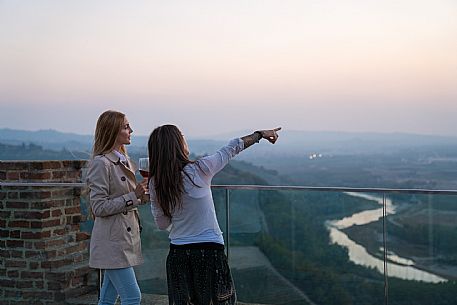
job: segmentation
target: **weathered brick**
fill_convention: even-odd
[[[32,208],[39,209],[43,209],[57,207],[64,207],[65,205],[65,200],[56,200],[52,197],[49,197],[49,199],[38,202],[33,202],[31,205]]]
[[[32,170],[36,170],[55,169],[59,169],[63,167],[62,162],[58,161],[39,161],[35,162],[30,162],[30,167]]]
[[[76,235],[76,241],[79,241],[86,240],[90,239],[90,233],[86,232],[77,232]]]
[[[77,224],[68,224],[65,226],[66,230],[68,233],[73,232],[75,233],[80,231],[80,223],[75,223]],[[72,235],[67,236],[72,239],[67,240],[69,241],[74,241],[74,239]]]
[[[11,192],[7,192],[7,198],[10,199],[18,199],[19,197],[19,192],[13,191],[9,191]],[[7,206],[8,208],[8,203],[10,202],[7,202]]]
[[[51,173],[46,171],[42,172],[21,172],[20,175],[20,179],[31,180],[46,180],[51,178]]]
[[[30,228],[31,224],[30,221],[22,220],[10,220],[8,223],[8,227],[12,228],[16,227],[17,228]]]
[[[43,252],[41,251],[35,251],[27,250],[29,251],[25,251],[25,258],[40,258],[44,256]]]
[[[28,209],[30,208],[30,204],[29,202],[17,201],[9,201],[7,202],[6,203],[6,208],[13,209]],[[18,198],[19,197],[18,193],[16,193],[16,197],[14,199]],[[8,196],[11,194],[13,193],[9,193]],[[12,199],[11,197],[10,199]]]
[[[87,160],[64,160],[63,162],[62,160],[63,167],[67,167],[71,169],[71,171],[75,172],[79,172],[79,170],[87,165]]]
[[[48,250],[50,251],[46,251],[44,254],[47,259],[51,259],[56,257],[57,255],[57,251],[55,250]]]
[[[48,285],[47,286],[49,290],[62,290],[60,289],[65,288],[65,284],[63,282],[53,281],[52,282],[48,282]]]
[[[29,267],[30,270],[34,270],[38,269],[40,264],[37,262],[30,262],[28,263]]]
[[[19,271],[17,270],[11,270],[7,272],[7,276],[10,278],[15,278],[19,277]]]
[[[73,260],[69,258],[64,258],[66,259],[61,259],[49,261],[41,262],[41,268],[46,269],[56,269],[64,266],[68,266],[72,265],[73,261]]]
[[[79,198],[83,193],[84,190],[84,194],[87,194],[88,190],[85,188],[74,188],[74,196]]]
[[[18,240],[7,240],[6,243],[7,247],[10,248],[14,248],[23,247],[24,245],[24,241]]]
[[[20,172],[14,171],[9,171],[8,173],[7,171],[6,179],[11,181],[12,180],[19,180],[20,176]]]
[[[6,176],[6,171],[2,171],[4,170],[0,171],[0,180],[6,180],[7,174]]]
[[[21,274],[21,278],[26,279],[43,279],[44,275],[44,273],[42,272],[36,272],[26,271],[22,271]]]
[[[0,287],[16,288],[14,287],[16,287],[16,282],[13,280],[0,279]]]
[[[57,255],[60,256],[66,255],[79,252],[87,248],[85,243],[79,243],[77,244],[60,250]]]
[[[21,235],[21,231],[17,230],[13,230],[11,231],[10,232],[9,237],[12,238],[16,239],[20,239]]]
[[[32,248],[39,249],[37,250],[45,249],[46,247],[46,243],[47,242],[39,240],[41,241],[37,241],[33,243],[32,244]]]
[[[32,288],[33,286],[33,281],[18,281],[17,284],[17,288],[22,288],[20,289],[27,288]]]
[[[44,300],[48,300],[52,299],[52,295],[48,292],[44,291],[23,291],[22,295],[23,299],[33,299]]]
[[[69,198],[73,197],[73,190],[70,188],[63,188],[61,189],[53,189],[52,193],[52,197],[55,198],[60,198],[64,197]]]
[[[37,242],[35,241],[30,241],[26,240],[25,242],[24,240],[24,248],[29,249],[33,249],[35,245],[33,245]]]
[[[71,181],[75,181],[80,179],[77,178],[80,178],[80,173],[76,171],[68,171],[66,177],[67,175],[67,178]]]
[[[74,215],[76,216],[71,216],[71,221],[68,223],[73,224],[80,224],[81,222],[81,216],[79,215]]]
[[[52,192],[48,191],[29,191],[27,192],[25,191],[20,193],[20,198],[23,199],[42,199],[51,198],[52,194]]]
[[[63,301],[67,298],[66,297],[65,293],[59,291],[55,291],[53,295],[54,295],[53,298],[56,301]]]
[[[62,228],[58,229],[56,229],[52,231],[53,235],[61,236],[65,234],[66,232],[66,230]]]
[[[25,268],[27,267],[27,263],[25,261],[21,261],[11,260],[7,259],[9,260],[5,260],[5,267],[8,268]]]
[[[0,219],[0,228],[6,228],[7,224],[6,220],[2,219]]]
[[[18,301],[14,300],[16,301],[9,301],[9,304],[7,305],[45,305],[42,301],[36,300]],[[63,304],[52,304],[46,301],[46,305],[61,305]]]
[[[73,214],[79,214],[80,212],[80,206],[75,206],[77,207],[73,207],[65,208],[65,213],[66,215]]]
[[[51,212],[51,216],[54,217],[58,217],[62,215],[62,211],[59,209],[55,209],[57,210],[52,210]]]
[[[11,213],[10,211],[0,211],[0,218],[4,219],[8,219],[10,217]]]
[[[21,161],[17,162],[13,161],[9,161],[7,162],[3,161],[1,162],[0,163],[0,170],[6,171],[17,170],[25,170],[29,169],[29,166],[30,162],[28,161]]]
[[[35,288],[43,289],[44,287],[44,281],[35,281],[34,284]]]
[[[54,219],[52,220],[38,221],[32,221],[31,224],[31,228],[35,229],[40,228],[46,228],[50,227],[59,226],[61,225],[61,223],[60,219]]]
[[[46,238],[51,236],[51,232],[49,231],[32,232],[28,231],[22,231],[21,234],[21,239],[39,239]]]
[[[47,249],[49,247],[61,246],[65,244],[66,243],[65,240],[59,239],[55,239],[57,240],[50,240],[46,241],[46,245]]]
[[[20,250],[10,250],[11,258],[23,258],[24,256],[24,252]]]
[[[82,285],[80,284],[84,284],[84,280],[83,277],[78,276],[71,278],[71,286],[76,287]]]
[[[22,295],[22,292],[17,290],[6,290],[5,288],[4,294],[5,298],[13,298],[20,299]]]
[[[0,230],[0,237],[2,238],[6,238],[10,236],[10,231],[8,230]]]
[[[14,217],[17,219],[37,219],[41,220],[42,219],[46,219],[50,217],[50,211],[48,210],[40,212],[36,211],[14,211]]]
[[[0,249],[0,257],[5,258],[9,258],[10,256],[10,251],[5,249]]]
[[[68,275],[64,273],[50,272],[49,272],[45,274],[45,280],[51,281],[66,282],[67,280]]]
[[[64,171],[53,171],[52,174],[52,179],[62,179],[66,177],[66,173],[68,172]]]

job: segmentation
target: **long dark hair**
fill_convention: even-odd
[[[192,162],[189,158],[189,154],[185,140],[180,130],[175,125],[164,125],[154,129],[149,138],[148,142],[149,164],[149,180],[153,179],[156,196],[157,201],[162,209],[165,215],[171,218],[171,215],[176,209],[181,207],[181,201],[184,190],[183,175],[182,177],[183,169],[187,164]]]

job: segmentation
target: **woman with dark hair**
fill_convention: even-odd
[[[155,129],[150,135],[148,143],[150,173],[149,178],[149,188],[152,213],[158,228],[170,230],[170,250],[166,262],[169,301],[169,305],[181,305],[194,304],[199,305],[236,304],[236,295],[231,274],[224,251],[224,241],[217,219],[210,187],[212,178],[228,163],[231,158],[260,140],[265,139],[274,144],[278,137],[277,133],[281,128],[257,131],[250,135],[234,139],[215,153],[201,158],[195,161],[190,161],[188,146],[180,130],[175,125],[164,125]]]
[[[93,151],[93,158],[88,167],[87,180],[90,192],[90,206],[95,219],[90,242],[90,252],[89,265],[93,268],[104,269],[105,273],[102,287],[100,293],[99,305],[114,304],[119,294],[122,305],[140,305],[141,295],[134,271],[133,266],[143,263],[143,258],[141,252],[140,229],[138,211],[136,207],[148,200],[141,200],[147,189],[147,181],[136,184],[134,165],[129,160],[125,146],[130,144],[130,136],[133,131],[125,115],[119,112],[109,110],[101,114],[97,121]]]

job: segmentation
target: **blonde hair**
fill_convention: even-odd
[[[93,149],[93,156],[105,154],[111,151],[114,147],[117,137],[123,126],[124,122],[125,114],[117,111],[111,110],[107,110],[100,115],[97,121],[95,132],[94,142]],[[126,147],[123,144],[120,149],[120,152],[127,155]]]

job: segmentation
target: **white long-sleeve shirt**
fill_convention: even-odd
[[[224,243],[221,231],[216,216],[214,204],[211,191],[211,183],[212,179],[229,161],[232,158],[244,149],[244,142],[239,137],[232,140],[226,145],[213,154],[200,158],[194,163],[190,163],[185,166],[184,170],[192,180],[191,182],[187,176],[183,173],[184,190],[181,208],[176,208],[171,218],[165,216],[156,200],[155,187],[151,178],[149,188],[150,193],[151,209],[156,225],[163,230],[171,226],[169,237],[172,244],[184,244],[204,242],[211,242]]]

